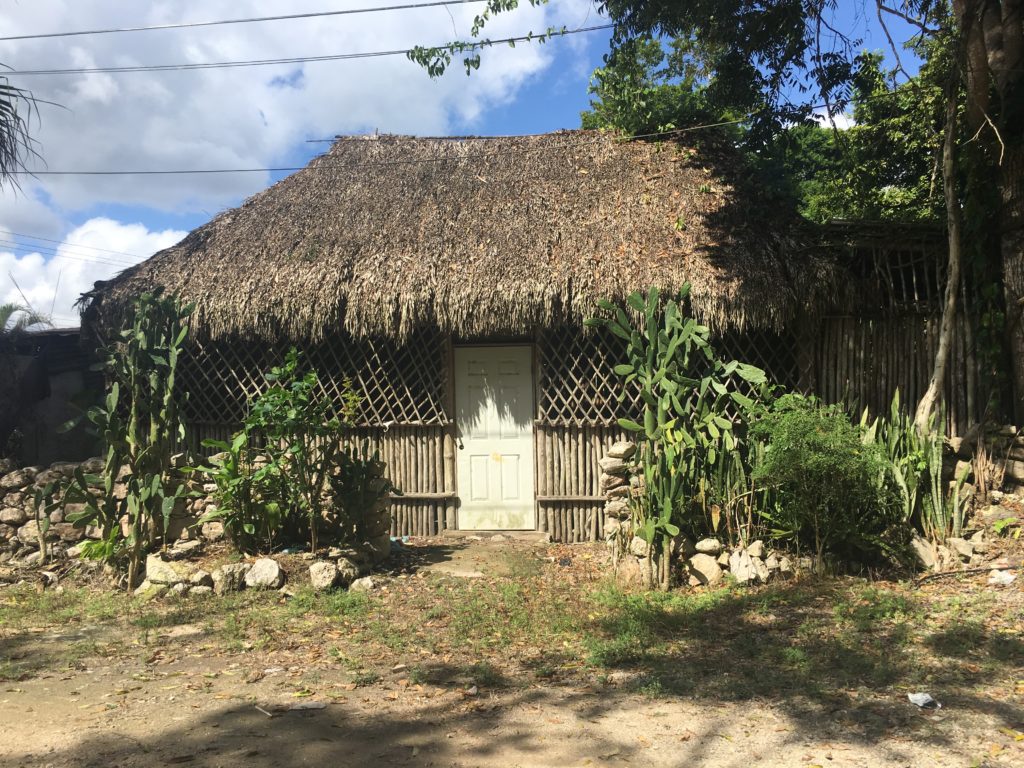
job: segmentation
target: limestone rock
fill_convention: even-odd
[[[134,591],[134,595],[148,601],[158,598],[166,594],[169,589],[168,585],[164,584],[157,584],[153,583],[148,580],[144,580]]]
[[[605,497],[610,500],[625,499],[629,497],[630,493],[630,485],[623,485],[610,489],[605,493]]]
[[[203,538],[212,541],[218,541],[224,537],[225,531],[223,523],[216,521],[205,522],[201,527],[201,534]],[[206,512],[210,513],[210,507],[206,507]]]
[[[81,469],[86,474],[97,474],[102,472],[105,466],[105,462],[103,458],[99,457],[93,457],[81,463]]]
[[[199,586],[192,586],[189,592],[189,596],[199,596],[212,594],[215,590],[209,586],[197,585]]]
[[[197,570],[190,575],[189,580],[189,584],[195,587],[199,586],[208,587],[212,590],[214,583],[212,575],[204,570]]]
[[[189,593],[190,589],[190,584],[183,582],[179,582],[168,587],[168,594],[179,596],[183,596]]]
[[[197,554],[202,548],[202,542],[198,540],[192,540],[178,541],[168,550],[167,555],[169,559],[176,560],[183,559],[193,554]]]
[[[648,555],[650,550],[650,546],[648,542],[639,536],[635,536],[630,540],[629,547],[629,553],[639,558],[646,558]]]
[[[769,571],[775,571],[780,570],[780,562],[777,556],[772,552],[765,560],[765,564]]]
[[[628,441],[618,441],[611,445],[607,452],[607,457],[617,459],[626,460],[630,459],[636,452],[636,445]]]
[[[617,475],[602,473],[599,479],[599,488],[602,493],[613,488],[626,484],[627,481],[623,475]]]
[[[629,504],[624,500],[615,500],[606,502],[604,509],[606,514],[611,517],[622,519],[629,516]]]
[[[62,522],[51,525],[51,531],[62,541],[68,543],[76,543],[86,536],[84,530],[70,523],[64,523]]]
[[[238,591],[244,588],[245,584],[245,577],[251,566],[246,563],[235,563],[221,566],[212,573],[212,577],[216,594],[221,595],[234,591]]]
[[[962,538],[956,537],[949,537],[946,542],[949,548],[956,552],[962,559],[969,560],[974,554],[974,545]]]
[[[32,519],[27,522],[18,529],[17,536],[18,540],[24,545],[30,547],[38,547],[39,543],[39,526],[36,520]],[[52,527],[46,532],[46,539],[50,540],[57,538],[57,534]]]
[[[65,479],[65,477],[61,472],[50,469],[47,469],[37,474],[32,483],[38,488],[42,488],[51,483],[56,484]]]
[[[58,473],[66,478],[70,478],[74,476],[75,470],[79,468],[80,464],[76,462],[56,462],[50,465],[49,470]]]
[[[626,474],[627,468],[626,462],[621,458],[607,456],[598,460],[598,464],[604,473],[612,475],[622,475]]]
[[[779,572],[782,574],[789,574],[793,572],[793,567],[791,562],[788,557],[783,556],[779,560]]]
[[[764,558],[764,545],[762,540],[756,540],[747,547],[747,552],[751,558]]]
[[[748,551],[737,549],[730,554],[729,569],[736,582],[740,584],[744,584],[757,581],[757,572]]]
[[[261,558],[255,562],[245,575],[244,580],[247,587],[255,589],[277,589],[284,585],[285,577],[284,573],[277,561],[270,558]]]
[[[19,526],[26,522],[28,515],[24,509],[20,507],[6,507],[0,510],[0,523],[12,526]]]
[[[704,553],[698,553],[689,559],[688,564],[689,572],[698,579],[701,584],[710,585],[716,584],[724,578],[722,571],[716,559],[712,555]]]
[[[911,548],[919,563],[926,569],[934,569],[937,564],[937,554],[935,549],[929,542],[919,535],[915,534],[912,538],[911,543]]]
[[[709,555],[714,555],[716,556],[722,552],[723,548],[722,543],[716,538],[710,537],[702,539],[696,543],[695,548],[696,552]]]
[[[724,568],[728,568],[730,561],[730,552],[724,551],[717,557],[717,563]]]
[[[759,557],[751,557],[750,559],[759,583],[767,583],[770,577],[770,572],[764,560]]]
[[[312,564],[309,569],[310,581],[313,589],[317,591],[324,591],[332,588],[338,583],[339,577],[338,567],[334,562],[328,561],[321,561]]]
[[[27,467],[7,474],[0,478],[0,489],[7,491],[22,489],[32,484],[38,472],[37,468]]]
[[[373,590],[377,586],[371,576],[366,576],[353,581],[349,588],[349,591],[354,592],[368,592]]]
[[[350,584],[360,577],[367,570],[364,566],[353,558],[349,557],[339,557],[336,566],[338,574],[338,584],[345,586]]]
[[[680,534],[671,540],[671,552],[673,556],[677,556],[686,559],[694,555],[698,551],[689,537],[684,534]]]
[[[146,557],[146,579],[155,584],[174,585],[188,580],[193,570],[190,564],[176,562],[165,560],[160,553],[152,553]]]
[[[605,538],[611,538],[616,536],[622,526],[622,522],[618,518],[612,517],[606,517],[604,523],[604,534]]]

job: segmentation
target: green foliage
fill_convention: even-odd
[[[364,541],[368,538],[363,528],[363,521],[368,512],[380,509],[389,496],[402,494],[384,474],[385,465],[380,459],[378,452],[370,450],[368,441],[364,440],[356,444],[344,446],[337,456],[337,462],[328,479],[331,491],[332,507],[325,522],[329,527],[333,538],[340,542]]]
[[[231,441],[205,440],[202,445],[220,451],[210,457],[208,465],[195,468],[207,475],[216,487],[213,496],[216,505],[199,520],[199,524],[214,521],[222,522],[226,532],[239,549],[247,552],[272,550],[284,522],[284,512],[279,493],[281,478],[278,466],[252,446],[253,436],[249,430],[243,429],[234,435]]]
[[[88,410],[86,417],[105,444],[104,495],[95,498],[88,490],[88,478],[79,470],[65,499],[83,502],[86,509],[67,518],[78,526],[95,525],[102,529],[101,543],[88,549],[88,554],[98,555],[111,562],[127,555],[129,588],[136,582],[142,556],[165,534],[173,510],[186,499],[185,486],[173,477],[171,458],[185,437],[185,428],[179,414],[176,387],[177,366],[188,332],[186,321],[194,308],[156,292],[141,294],[134,303],[130,324],[105,347],[103,367],[111,386],[103,403]],[[121,536],[121,518],[127,517],[128,534]],[[124,485],[124,493],[115,493],[116,482]]]
[[[679,535],[681,525],[692,531],[704,528],[701,513],[711,518],[712,528],[717,528],[721,510],[751,501],[746,482],[744,427],[766,390],[766,375],[758,368],[735,361],[726,363],[717,358],[709,340],[710,330],[685,315],[681,305],[690,291],[687,283],[676,300],[662,301],[657,289],[630,295],[626,301],[633,318],[623,308],[606,301],[599,302],[601,313],[586,324],[603,328],[626,340],[626,361],[613,369],[624,380],[622,399],[630,387],[637,387],[642,405],[642,423],[620,418],[620,426],[640,436],[639,462],[643,473],[642,492],[631,499],[635,531],[659,552],[669,537]],[[736,385],[745,383],[748,395]]]
[[[751,430],[752,435],[765,441],[764,455],[753,473],[755,479],[776,489],[780,502],[767,518],[773,527],[773,536],[813,548],[820,569],[827,554],[847,560],[874,561],[879,552],[896,559],[901,558],[907,531],[889,463],[881,449],[872,442],[864,442],[861,431],[838,406],[824,406],[812,398],[791,394],[779,398]]]
[[[407,52],[407,58],[424,68],[432,79],[443,75],[452,62],[454,54],[464,54],[463,63],[467,75],[478,69],[481,63],[480,51],[500,42],[480,37],[481,32],[494,15],[519,8],[519,0],[487,0],[484,10],[474,18],[470,33],[471,40],[456,40],[441,46],[416,46]],[[567,33],[567,28],[563,26],[559,29],[550,27],[544,32],[537,34],[530,32],[526,37],[527,42],[545,43],[553,36]],[[545,5],[549,0],[528,0],[531,6]],[[509,42],[510,47],[515,47],[515,42]]]
[[[944,103],[938,77],[945,78],[946,73],[926,64],[916,79],[894,87],[894,73],[882,69],[880,54],[864,55],[852,81],[853,125],[843,131],[815,124],[796,125],[779,134],[768,151],[769,163],[776,163],[800,203],[802,214],[815,221],[824,222],[834,219],[907,221],[912,220],[939,221],[944,214],[938,163],[941,150]]]
[[[344,381],[340,413],[322,391],[315,370],[302,371],[299,351],[292,347],[282,365],[271,369],[265,377],[269,387],[250,401],[246,422],[230,443],[212,441],[205,444],[221,450],[208,465],[197,469],[208,474],[216,485],[217,509],[204,516],[200,521],[220,520],[241,549],[271,549],[280,536],[307,536],[312,551],[317,551],[320,529],[325,523],[325,495],[334,482],[331,477],[340,465],[354,473],[359,463],[352,453],[341,451],[342,428],[352,425],[361,397]]]
[[[960,495],[967,474],[955,480],[952,490],[948,490],[943,481],[943,467],[945,422],[933,413],[925,430],[919,431],[912,418],[900,407],[900,395],[897,389],[891,402],[889,415],[877,419],[869,425],[866,409],[861,419],[864,441],[881,447],[888,459],[901,504],[903,520],[917,524],[928,538],[940,543],[950,536],[960,536],[966,505]]]
[[[593,97],[588,111],[581,113],[582,127],[615,129],[630,135],[668,131],[682,126],[710,120],[713,116],[704,96],[709,76],[704,53],[691,38],[676,38],[669,41],[667,52],[659,40],[648,37],[629,40],[604,58],[604,67],[596,69],[592,76],[589,90]]]
[[[40,487],[36,487],[33,494],[33,502],[34,516],[37,527],[40,552],[43,563],[47,562],[49,556],[46,535],[50,526],[50,514],[60,508],[60,501],[54,498],[56,483],[52,481]]]

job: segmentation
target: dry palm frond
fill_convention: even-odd
[[[443,139],[379,136],[341,138],[305,168],[192,232],[186,239],[84,295],[86,325],[116,326],[135,294],[160,286],[197,306],[192,322],[199,336],[317,340],[341,327],[357,337],[381,335],[403,338],[418,326],[431,325],[460,336],[523,332],[552,323],[576,322],[591,314],[598,297],[623,297],[635,289],[655,286],[670,294],[688,281],[696,317],[717,328],[782,327],[818,288],[827,295],[832,275],[794,213],[751,188],[729,143],[706,139],[698,148],[675,141],[625,141],[594,131],[566,131],[538,136]]]

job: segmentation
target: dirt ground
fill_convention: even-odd
[[[0,766],[211,766],[256,768],[282,765],[567,766],[642,764],[652,766],[1024,766],[1024,594],[1018,585],[992,589],[983,578],[946,580],[922,587],[848,580],[668,596],[622,595],[606,584],[601,550],[524,541],[462,541],[412,542],[374,592],[362,597],[252,595],[144,605],[90,587],[67,587],[62,595],[14,584],[0,592]],[[938,711],[918,710],[905,697],[926,689],[944,704]]]

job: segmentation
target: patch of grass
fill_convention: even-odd
[[[354,684],[361,686],[365,686],[372,685],[378,682],[382,679],[380,674],[375,671],[369,670],[362,670],[354,674],[351,679]]]
[[[471,678],[476,685],[483,687],[496,687],[505,684],[505,678],[495,667],[488,662],[484,661],[475,663],[470,667],[469,672]]]
[[[368,612],[368,599],[366,593],[354,593],[343,590],[332,590],[324,592],[316,592],[310,587],[303,587],[297,590],[286,606],[287,615],[294,617],[312,615],[318,618],[337,619],[342,617],[360,618]]]
[[[0,627],[8,626],[18,628],[28,623],[47,626],[83,622],[105,622],[126,614],[131,610],[131,602],[123,593],[80,587],[66,587],[63,591],[47,590],[40,592],[32,585],[20,585],[6,589],[0,602]]]
[[[850,600],[841,600],[834,606],[834,613],[837,619],[851,623],[858,632],[867,632],[876,630],[880,624],[891,622],[902,622],[919,616],[921,611],[918,605],[907,596],[893,591],[871,587],[866,587],[856,592]]]

